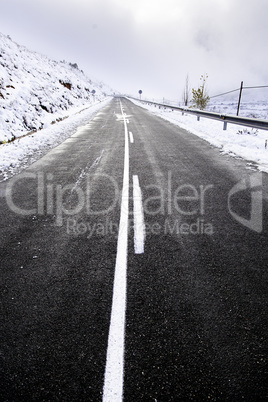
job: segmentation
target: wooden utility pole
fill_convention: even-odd
[[[242,80],[241,84],[239,96],[238,106],[237,111],[237,117],[239,114],[239,112],[241,99],[243,87],[243,82]]]

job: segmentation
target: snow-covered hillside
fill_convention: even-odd
[[[41,129],[48,126],[53,122],[61,120],[69,113],[71,109],[88,105],[100,100],[113,93],[113,90],[101,82],[94,82],[85,75],[78,67],[76,63],[60,62],[54,61],[43,55],[36,52],[30,51],[26,48],[15,43],[8,37],[0,33],[0,144],[31,131]],[[95,94],[91,93],[95,90]]]

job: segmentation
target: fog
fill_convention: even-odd
[[[0,32],[10,36],[16,42],[57,60],[65,60],[76,64],[90,77],[100,79],[122,93],[138,95],[139,89],[147,98],[181,100],[187,74],[193,87],[198,87],[201,74],[208,73],[208,88],[210,96],[240,87],[242,79],[247,86],[268,85],[267,53],[268,23],[267,25],[268,4],[266,0],[247,1],[241,0],[66,0],[1,0]]]

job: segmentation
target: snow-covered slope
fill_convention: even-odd
[[[15,43],[8,37],[0,33],[0,142],[4,142],[12,139],[13,136],[18,137],[32,130],[38,130],[45,127],[69,114],[69,109],[80,107],[91,104],[98,100],[104,99],[107,95],[112,94],[113,90],[101,82],[92,82],[78,67],[76,63],[60,62],[54,61],[43,55],[36,52],[30,51],[26,48]],[[91,92],[95,90],[95,95]]]

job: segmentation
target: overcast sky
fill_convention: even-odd
[[[210,95],[238,88],[242,79],[245,85],[268,85],[268,21],[268,0],[37,0],[0,0],[0,32],[11,37],[14,41],[57,60],[65,60],[76,64],[90,77],[96,77],[123,93],[138,95],[140,88],[148,98],[181,100],[187,74],[193,87],[198,87],[200,74],[208,73],[208,86]]]

